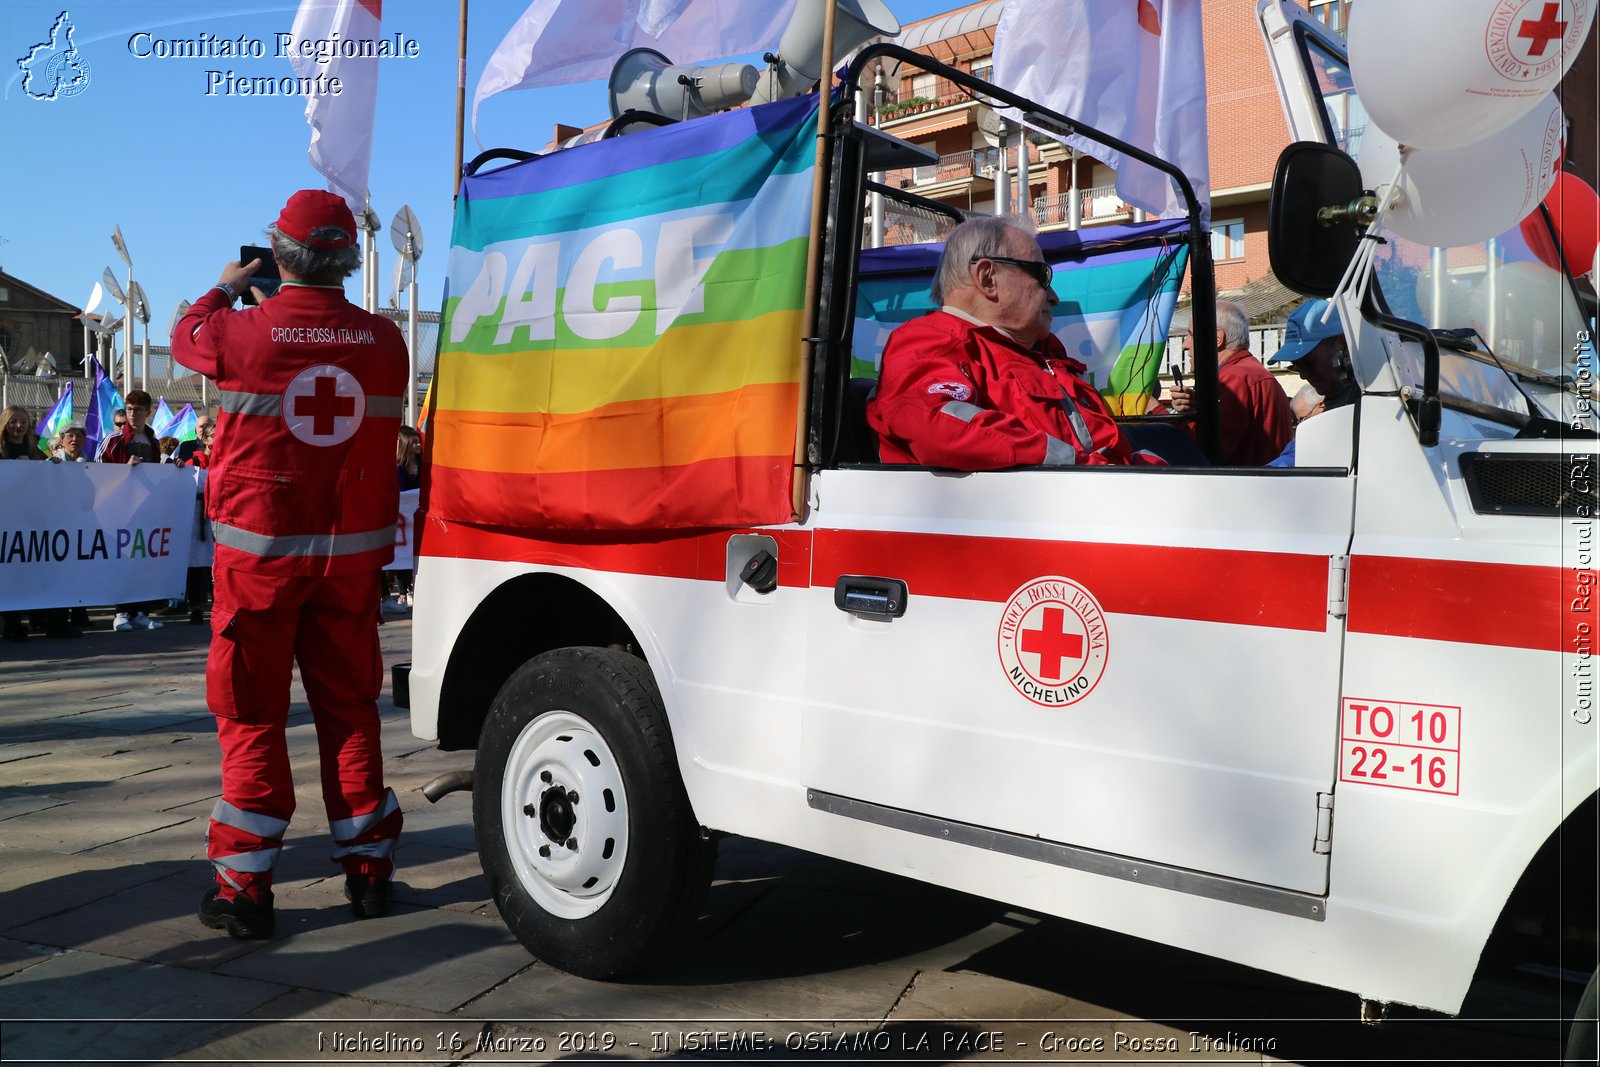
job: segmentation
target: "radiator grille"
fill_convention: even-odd
[[[1481,514],[1596,517],[1596,454],[1549,455],[1470,453],[1461,457],[1462,469],[1473,508]]]

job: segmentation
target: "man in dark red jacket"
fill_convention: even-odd
[[[222,750],[222,797],[212,812],[207,842],[217,884],[200,902],[200,921],[240,938],[264,938],[273,932],[272,870],[295,803],[285,738],[292,665],[297,662],[317,728],[323,796],[347,897],[359,918],[387,914],[393,868],[391,853],[403,819],[396,798],[383,784],[377,706],[383,672],[377,633],[380,568],[392,559],[398,501],[392,458],[407,378],[407,352],[398,327],[347,302],[342,282],[360,263],[355,220],[342,198],[330,193],[306,189],[293,195],[269,232],[284,286],[258,307],[234,312],[231,304],[258,264],[229,263],[217,285],[193,303],[173,335],[175,356],[219,385],[220,409],[209,465],[207,509],[213,528],[215,586],[206,691]]]
[[[1068,357],[1050,328],[1056,297],[1050,286],[1051,272],[1032,233],[1020,220],[1005,216],[977,216],[958,225],[950,233],[935,278],[932,295],[941,308],[897,328],[886,344],[877,394],[868,404],[868,421],[879,436],[882,461],[973,471],[1037,465],[1160,464],[1161,459],[1132,447],[1095,389],[1082,377],[1086,366]]]
[[[1220,439],[1218,466],[1264,466],[1280,455],[1293,435],[1294,423],[1287,393],[1249,350],[1249,322],[1242,309],[1231,301],[1218,301],[1216,305]],[[1193,410],[1193,389],[1176,387],[1171,392],[1171,410],[1180,413]],[[1195,340],[1191,327],[1182,345],[1191,359]]]

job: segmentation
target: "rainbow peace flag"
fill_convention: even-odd
[[[1055,270],[1052,286],[1058,298],[1051,327],[1068,354],[1087,365],[1086,378],[1099,390],[1114,414],[1141,415],[1157,383],[1188,255],[1186,219],[1040,233],[1042,253]],[[934,308],[928,288],[943,246],[937,243],[864,250],[862,256],[852,348],[852,377],[876,378],[886,340],[895,327]]]
[[[55,404],[36,426],[37,444],[42,453],[49,455],[52,440],[71,424],[73,411],[73,382],[68,380]]]
[[[748,108],[580,146],[464,179],[457,203],[430,431],[430,515],[477,524],[583,530],[713,527],[777,523],[789,519],[816,126],[815,96]]]

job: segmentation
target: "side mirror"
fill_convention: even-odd
[[[1274,274],[1287,288],[1312,297],[1331,298],[1355,253],[1376,208],[1376,197],[1364,195],[1360,171],[1355,161],[1344,152],[1320,142],[1297,142],[1284,149],[1277,163],[1269,205],[1269,263]]]

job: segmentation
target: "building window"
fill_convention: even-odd
[[[1211,228],[1212,255],[1214,260],[1218,262],[1241,260],[1245,257],[1244,232],[1244,223],[1242,219],[1213,221]]]
[[[1309,5],[1311,15],[1335,33],[1344,34],[1348,23],[1350,0],[1311,0]]]
[[[992,57],[985,57],[973,61],[970,72],[976,77],[988,81],[993,81],[993,62]]]
[[[936,75],[930,74],[920,74],[913,76],[911,86],[911,97],[932,101],[937,100],[938,96]]]

